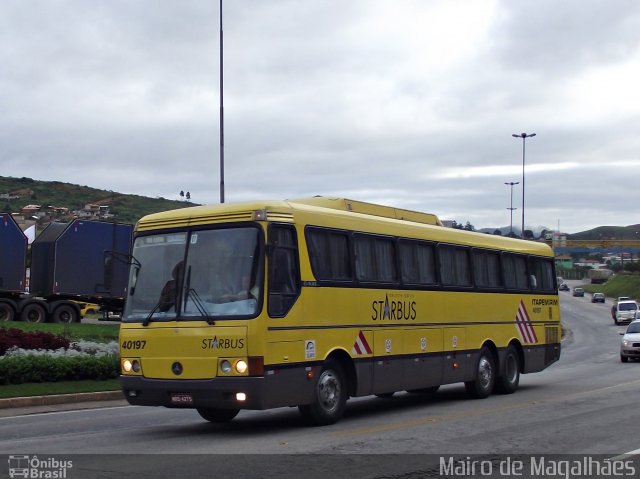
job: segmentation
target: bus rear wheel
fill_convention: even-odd
[[[465,387],[469,395],[473,398],[480,399],[488,397],[493,391],[496,380],[496,374],[495,361],[492,353],[487,347],[483,347],[480,351],[480,353],[475,371],[475,378],[471,381],[465,382]]]
[[[308,405],[300,405],[299,409],[302,416],[309,423],[320,426],[333,424],[341,418],[346,404],[347,396],[347,389],[342,368],[338,362],[334,360],[328,360],[324,364],[315,386],[313,402]]]
[[[236,409],[206,408],[197,408],[197,411],[202,418],[210,422],[217,423],[224,423],[229,422],[235,418],[240,410]]]
[[[503,373],[498,379],[496,386],[499,393],[508,394],[514,393],[517,389],[519,384],[520,370],[520,362],[518,352],[513,346],[509,346],[504,358]]]

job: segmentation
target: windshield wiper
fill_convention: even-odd
[[[162,301],[162,299],[160,299],[149,313],[145,319],[142,323],[143,326],[148,326],[152,318],[152,317],[157,311],[161,305]]]
[[[184,297],[184,310],[186,310],[188,300],[191,295],[192,300],[201,316],[206,320],[209,325],[214,325],[215,323],[214,319],[209,313],[202,300],[196,290],[190,287],[191,271],[191,266],[188,266],[185,288],[186,291]]]
[[[208,312],[202,300],[199,296],[195,289],[191,289],[193,288],[187,290],[185,297],[185,303],[191,294],[191,298],[201,316],[205,318],[205,319],[209,325],[214,325],[215,323],[214,319]]]

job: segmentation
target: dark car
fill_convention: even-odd
[[[573,296],[576,297],[584,297],[584,289],[580,287],[575,287],[573,290]]]
[[[597,293],[593,293],[591,300],[592,303],[601,302],[601,303],[605,303],[605,297],[604,293],[600,293],[596,292]]]
[[[569,286],[565,283],[564,282],[559,285],[559,290],[562,291],[568,291],[570,290]]]

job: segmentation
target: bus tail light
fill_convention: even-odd
[[[249,376],[264,376],[264,357],[260,356],[256,357],[248,357]]]

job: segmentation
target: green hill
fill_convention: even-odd
[[[108,205],[111,213],[115,215],[115,220],[122,223],[135,223],[138,219],[147,214],[191,206],[196,204],[159,198],[152,198],[136,195],[125,194],[83,186],[55,181],[40,181],[29,178],[0,177],[0,212],[18,213],[25,205],[36,204],[42,206],[66,207],[71,211],[83,209],[87,204],[97,204]]]
[[[567,239],[574,240],[603,240],[607,239],[630,240],[638,240],[640,235],[640,224],[623,227],[621,226],[602,226],[586,231],[573,234],[567,235]]]

